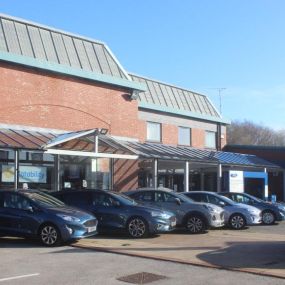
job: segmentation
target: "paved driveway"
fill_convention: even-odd
[[[160,235],[152,238],[136,240],[132,240],[119,236],[98,236],[94,238],[81,240],[73,246],[106,251],[123,254],[172,261],[188,264],[230,269],[238,271],[248,272],[277,277],[285,278],[285,221],[278,225],[268,226],[258,226],[240,231],[236,231],[227,229],[217,230],[212,230],[205,234],[195,235],[190,235],[183,231]]]

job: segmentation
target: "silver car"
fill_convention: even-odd
[[[224,211],[221,207],[207,203],[197,203],[183,195],[177,193],[165,188],[161,189],[147,188],[140,189],[127,192],[123,193],[142,203],[153,207],[157,207],[161,209],[170,211],[176,215],[177,222],[177,226],[182,226],[186,228],[190,233],[199,233],[204,231],[210,227],[222,227],[224,224]]]
[[[183,196],[184,195],[192,199],[197,202],[206,202],[223,207],[225,214],[225,221],[227,225],[234,229],[241,229],[248,225],[260,224],[262,219],[262,215],[261,210],[255,207],[248,205],[235,203],[235,202],[225,197],[212,192],[202,191],[191,191],[189,192],[183,192]]]

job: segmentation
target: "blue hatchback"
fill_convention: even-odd
[[[92,212],[98,219],[98,231],[117,231],[127,232],[131,238],[141,238],[160,232],[167,232],[173,230],[176,225],[176,219],[173,213],[139,204],[132,199],[122,194],[110,191],[96,190],[65,190],[67,191],[54,192],[53,195],[68,205],[75,206],[84,210]]]
[[[80,210],[70,207],[53,197],[49,195],[36,190],[0,190],[0,235],[5,236],[30,237],[38,237],[44,245],[49,246],[59,245],[61,242],[91,236],[97,234],[97,219],[92,215]]]

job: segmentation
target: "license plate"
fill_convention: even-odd
[[[96,231],[96,226],[92,227],[88,227],[87,230],[88,233],[95,231]]]

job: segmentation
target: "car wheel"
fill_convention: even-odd
[[[235,214],[231,216],[229,220],[229,224],[232,229],[239,230],[245,227],[246,223],[245,218],[240,214]]]
[[[186,221],[186,228],[190,233],[194,234],[204,232],[206,228],[206,225],[203,218],[202,218],[198,215],[192,215],[188,217]]]
[[[134,217],[130,219],[127,224],[127,231],[130,237],[135,238],[142,238],[148,236],[148,225],[146,221],[143,218],[139,217]]]
[[[263,224],[270,225],[274,224],[276,219],[274,213],[273,213],[270,211],[264,211],[262,214],[262,220]]]
[[[57,227],[52,224],[45,224],[40,228],[39,235],[41,242],[46,246],[55,246],[60,244],[61,240],[60,234],[58,229],[57,228]]]

